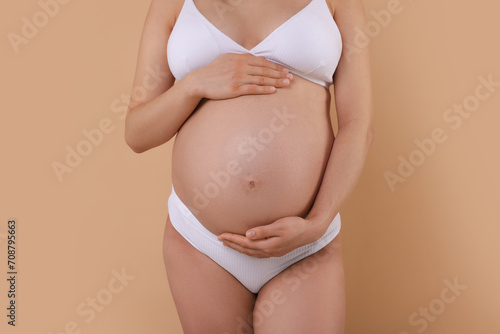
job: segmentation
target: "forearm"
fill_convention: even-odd
[[[139,105],[128,111],[125,123],[125,139],[127,143],[135,152],[140,153],[169,141],[177,132],[184,122],[191,114],[201,100],[201,96],[198,95],[188,75],[177,82],[169,89],[149,102]]]
[[[332,221],[355,186],[360,176],[369,150],[373,139],[373,132],[369,123],[362,121],[353,121],[344,125],[340,128],[336,138],[327,164],[322,182],[312,208],[306,218],[313,223],[311,230],[316,239],[322,236],[326,231],[330,222]]]

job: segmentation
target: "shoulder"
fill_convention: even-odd
[[[363,0],[325,0],[334,18],[337,19],[337,17],[364,17],[364,9]]]
[[[365,10],[364,7],[363,0],[325,0],[331,12],[334,19],[342,32],[348,34],[352,34],[355,27],[363,27],[366,22]]]
[[[162,20],[166,23],[169,28],[173,27],[181,10],[185,0],[151,0],[149,11],[148,15],[150,15]]]

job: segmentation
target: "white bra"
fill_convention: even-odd
[[[301,10],[275,29],[263,40],[250,50],[237,43],[212,24],[197,8],[192,0],[184,0],[183,6],[172,31],[167,46],[167,58],[171,72],[178,81],[192,70],[208,65],[220,55],[226,53],[250,53],[256,56],[262,56],[271,61],[286,67],[293,73],[310,81],[323,86],[327,89],[333,82],[333,75],[339,62],[342,50],[342,39],[339,29],[330,12],[325,0],[313,0]]]

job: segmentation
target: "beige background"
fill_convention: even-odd
[[[137,156],[123,141],[124,122],[120,117],[124,104],[122,94],[128,94],[132,83],[140,36],[149,1],[73,1],[60,6],[59,10],[16,54],[7,37],[8,32],[21,33],[23,15],[30,19],[41,10],[37,0],[4,3],[0,11],[2,39],[2,76],[0,220],[0,264],[5,277],[7,219],[14,218],[18,221],[18,326],[13,329],[6,325],[7,287],[5,278],[0,280],[1,333],[182,333],[167,283],[162,258],[162,234],[167,214],[167,199],[170,192],[170,161],[172,142]],[[376,109],[376,138],[360,183],[342,211],[347,288],[347,334],[427,334],[500,334],[499,202],[500,192],[498,136],[500,91],[495,91],[455,130],[442,119],[447,109],[473,95],[480,75],[500,82],[498,5],[495,1],[401,0],[401,11],[371,39],[374,96]],[[414,141],[429,138],[434,128],[442,128],[447,137],[406,180],[391,190],[383,174],[388,171],[397,173],[399,155],[408,158],[417,147]],[[81,131],[94,129],[107,119],[112,128],[73,171],[64,174],[60,183],[51,164],[65,161],[67,145],[74,149],[85,137]],[[368,20],[375,22],[371,12],[386,9],[391,0],[364,0]],[[451,299],[445,280],[467,286],[451,303],[442,303],[442,295]],[[413,313],[430,306],[436,317],[417,324],[409,321]],[[124,269],[129,278],[124,287],[114,280],[114,275]],[[89,313],[91,300],[96,297],[99,309],[92,320]]]

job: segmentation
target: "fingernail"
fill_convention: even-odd
[[[283,72],[287,72],[289,70],[287,68],[283,68],[282,70]]]
[[[287,78],[292,79],[293,77],[294,76],[290,73],[288,73],[287,76]]]
[[[250,238],[253,238],[255,235],[255,231],[252,230],[252,231],[247,232],[246,236]]]

